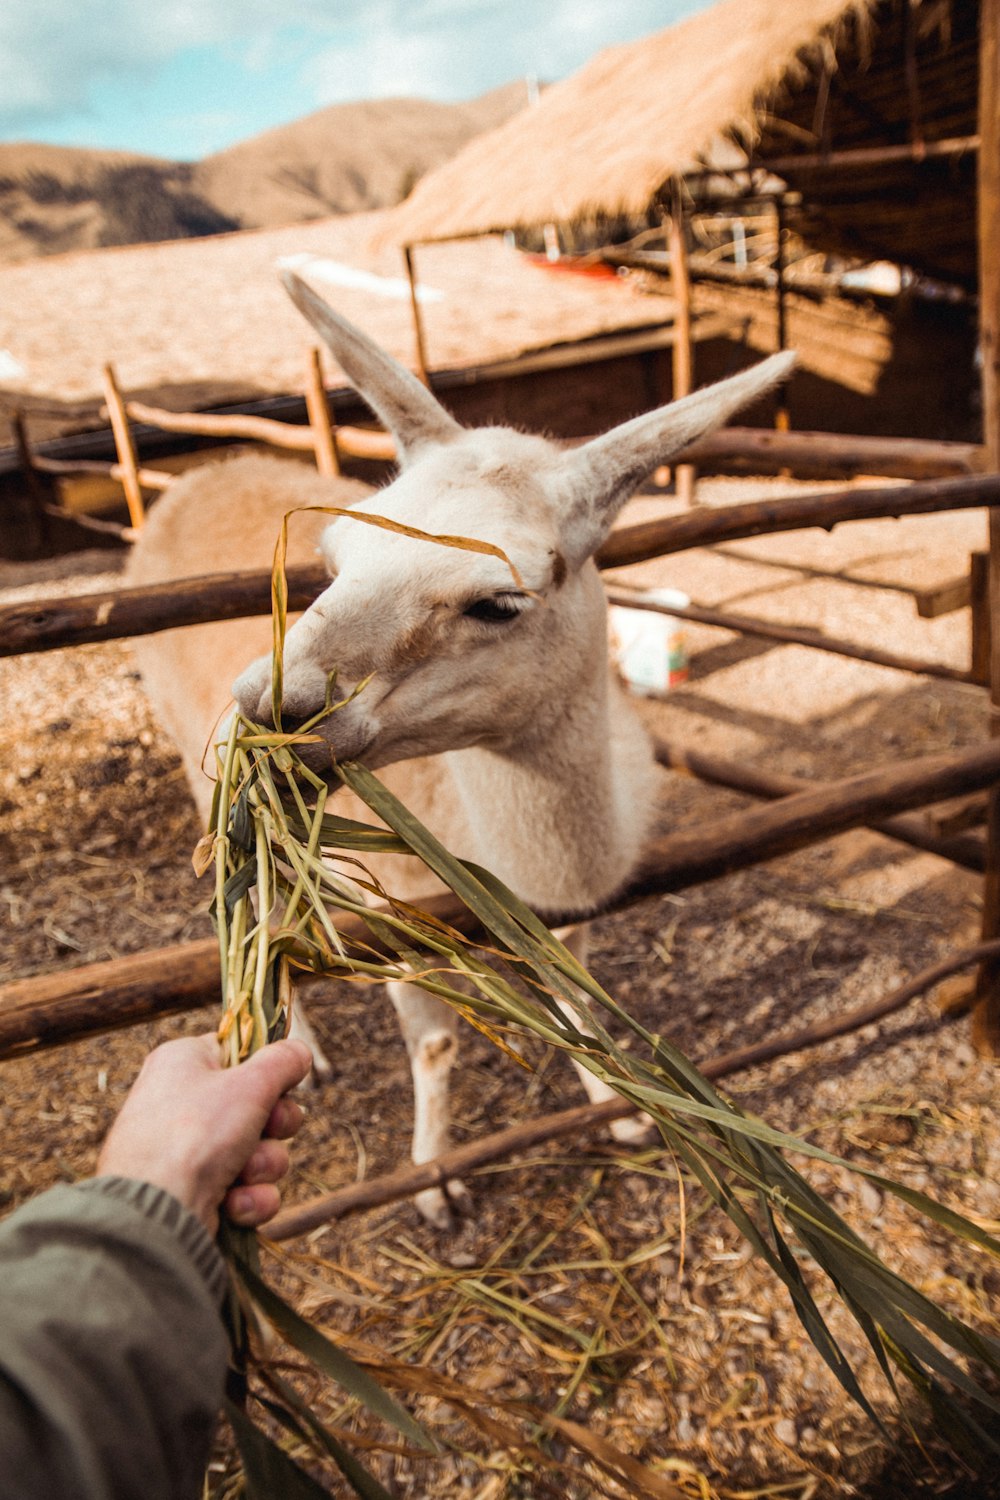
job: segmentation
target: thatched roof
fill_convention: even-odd
[[[974,288],[976,277],[976,149],[961,146],[977,136],[979,0],[923,0],[917,6],[882,0],[871,13],[871,35],[861,40],[848,29],[839,38],[836,54],[800,78],[785,78],[761,123],[754,157],[764,163],[777,163],[783,180],[803,197],[795,227],[814,244],[870,258],[886,258]]]
[[[975,275],[975,151],[920,154],[920,147],[976,135],[978,0],[720,0],[716,5],[680,24],[634,43],[602,52],[577,74],[547,91],[538,105],[479,139],[426,178],[386,222],[397,243],[439,239],[494,230],[644,213],[668,180],[745,145],[763,168],[779,161],[781,178],[804,199],[797,227],[815,244],[870,258],[890,258],[946,279],[973,284]],[[837,153],[886,145],[899,151],[896,160],[845,163]]]
[[[537,105],[469,144],[459,155],[423,180],[388,222],[399,243],[462,236],[511,227],[644,212],[666,179],[695,165],[722,131],[753,129],[758,108],[802,55],[823,46],[851,15],[864,13],[867,0],[725,0],[680,24],[633,43],[601,51],[578,73],[547,90]]]

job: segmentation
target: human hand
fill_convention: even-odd
[[[168,1042],[155,1049],[147,1058],[99,1154],[97,1173],[138,1179],[165,1188],[200,1218],[213,1236],[218,1229],[220,1207],[238,1226],[255,1227],[273,1217],[281,1204],[277,1183],[289,1167],[288,1150],[280,1143],[294,1135],[304,1119],[302,1108],[285,1095],[308,1074],[311,1061],[308,1049],[300,1041],[282,1040],[268,1045],[236,1067],[222,1068],[216,1036],[212,1033]]]

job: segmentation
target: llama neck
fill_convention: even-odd
[[[608,700],[612,689],[606,670],[591,676],[549,728],[504,754],[477,747],[443,756],[465,824],[469,857],[486,866],[526,902],[542,912],[568,912],[597,906],[623,884],[637,861],[646,828],[651,792],[644,777],[646,741],[639,721],[625,725],[625,738],[613,732]]]

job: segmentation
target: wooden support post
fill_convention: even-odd
[[[125,404],[118,387],[112,365],[108,364],[103,368],[102,387],[122,473],[121,478],[132,527],[137,530],[142,527],[145,516],[145,507],[138,472],[138,464]]]
[[[341,473],[332,425],[329,406],[323,380],[321,354],[318,348],[314,347],[310,350],[305,391],[306,405],[313,437],[316,465],[321,475],[335,476]]]
[[[667,221],[671,287],[676,306],[675,319],[675,337],[672,350],[673,370],[673,396],[675,400],[690,393],[693,387],[693,345],[691,327],[691,284],[686,241],[685,220],[680,181],[674,177],[670,186],[670,212]],[[693,465],[679,463],[675,468],[675,487],[678,498],[686,505],[694,504],[696,471]]]
[[[991,636],[991,622],[989,598],[989,552],[977,551],[970,555],[970,619],[971,641],[970,675],[974,682],[983,686],[990,686]]]
[[[429,370],[425,337],[420,309],[414,257],[414,246],[406,245],[403,250],[410,295],[414,324],[415,342],[419,376],[426,386],[430,387]]]
[[[46,497],[29,444],[23,411],[15,410],[11,420],[20,465],[25,477],[25,486],[30,508],[31,530],[29,545],[32,552],[37,552],[43,549],[49,538],[49,527],[46,512]]]
[[[785,234],[784,207],[783,198],[779,196],[774,200],[775,214],[776,252],[775,261],[776,293],[777,352],[783,352],[788,347],[787,336],[787,307],[784,244]],[[775,391],[775,407],[774,426],[780,433],[788,432],[790,428],[790,416],[788,402],[787,381]]]
[[[983,439],[988,469],[1000,472],[1000,0],[981,0],[979,62],[979,132],[977,228],[979,261],[979,325],[982,368]],[[974,1043],[981,1052],[1000,1057],[1000,962],[984,963],[979,973],[972,1027]],[[1000,515],[991,510],[989,526],[990,545],[991,697],[990,734],[1000,739]],[[983,940],[1000,936],[1000,785],[990,791],[987,827],[987,861],[983,905]]]

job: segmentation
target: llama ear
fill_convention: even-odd
[[[760,397],[787,378],[795,362],[795,353],[787,352],[772,356],[753,367],[657,410],[642,415],[566,454],[564,466],[578,500],[577,512],[581,523],[581,561],[601,544],[623,504],[654,469],[671,461],[678,453],[725,422],[731,415]]]
[[[335,312],[293,271],[281,270],[281,279],[294,304],[321,336],[352,383],[396,440],[401,464],[409,461],[424,444],[449,442],[461,432],[460,426],[420,381],[352,324]]]

